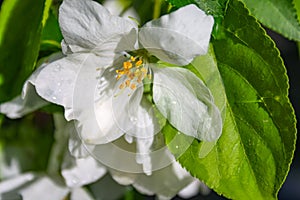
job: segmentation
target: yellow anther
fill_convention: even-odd
[[[125,82],[126,87],[129,87],[130,83],[130,80],[128,78]]]
[[[126,69],[131,69],[132,67],[132,63],[128,61],[127,61],[123,63],[123,67],[126,71]]]
[[[143,63],[143,61],[141,59],[135,63],[136,67],[138,67],[142,65]]]
[[[136,89],[136,84],[132,83],[130,86],[131,89],[134,90]]]
[[[137,57],[131,56],[130,57],[127,61],[123,62],[123,66],[122,68],[115,71],[116,73],[116,79],[118,80],[122,78],[125,78],[124,82],[119,85],[120,92],[124,91],[125,88],[131,88],[129,89],[134,90],[136,89],[138,84],[141,84],[144,78],[147,77],[148,73],[148,69],[143,65],[143,61],[142,57],[136,56]],[[130,97],[131,93],[127,95]],[[118,96],[118,95],[119,94],[115,95]]]
[[[125,84],[123,83],[119,85],[119,89],[122,90],[125,86]]]
[[[128,76],[128,78],[132,80],[133,78],[134,80],[135,74],[136,73],[129,73]]]
[[[135,57],[131,56],[130,59],[131,61],[135,61],[137,59]]]

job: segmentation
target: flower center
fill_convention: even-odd
[[[119,89],[122,90],[126,88],[131,88],[129,89],[134,90],[136,89],[138,84],[142,83],[142,82],[146,77],[151,80],[151,74],[148,69],[145,62],[141,56],[135,56],[137,57],[129,56],[131,57],[127,61],[123,62],[123,66],[120,70],[116,70],[117,75],[116,78],[118,80],[123,77],[126,77],[124,82],[123,82],[119,85]]]

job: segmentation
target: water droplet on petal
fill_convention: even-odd
[[[61,70],[61,66],[58,64],[56,64],[54,70],[56,72],[60,71]]]
[[[58,99],[54,96],[51,98],[54,100]]]
[[[130,121],[135,122],[137,121],[137,118],[135,117],[130,117]]]
[[[172,101],[171,104],[176,105],[178,103],[176,101]]]
[[[71,181],[75,186],[79,181],[78,179],[74,177]]]

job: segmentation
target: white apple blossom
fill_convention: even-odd
[[[206,54],[213,25],[213,18],[207,15],[194,5],[188,5],[158,19],[149,22],[140,28],[131,20],[112,15],[102,5],[90,0],[64,0],[59,10],[59,23],[64,39],[62,43],[63,55],[53,58],[36,70],[24,85],[22,97],[18,97],[12,101],[0,105],[0,111],[10,117],[15,118],[19,117],[50,102],[63,106],[65,110],[65,118],[74,123],[81,139],[76,139],[75,134],[70,137],[69,147],[72,153],[78,157],[89,158],[91,153],[104,164],[117,182],[124,185],[132,184],[138,191],[147,194],[157,194],[162,198],[170,198],[186,186],[195,180],[174,159],[162,140],[159,146],[162,153],[158,156],[150,153],[159,142],[161,123],[157,111],[182,133],[204,141],[214,141],[220,137],[222,130],[222,121],[220,113],[209,90],[201,80],[193,73],[183,67],[175,67],[189,64],[196,56]],[[124,155],[118,151],[116,147],[123,149],[131,149],[134,159],[127,156],[130,151],[126,151]],[[165,177],[165,182],[159,181]]]

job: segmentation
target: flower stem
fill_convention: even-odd
[[[160,17],[161,12],[161,8],[162,0],[155,0],[154,7],[153,15],[153,19],[156,19]]]

